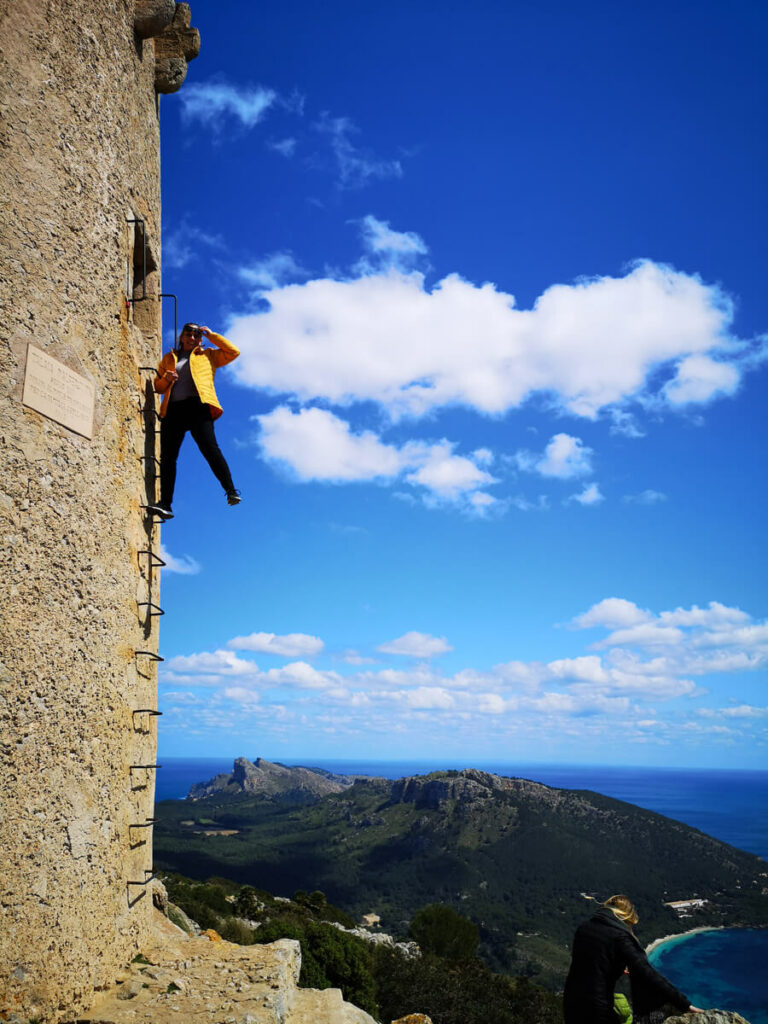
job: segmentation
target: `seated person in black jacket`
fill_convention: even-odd
[[[574,938],[571,963],[564,991],[565,1024],[616,1024],[613,1006],[614,987],[625,969],[629,971],[635,1024],[652,1024],[673,1012],[701,1012],[687,998],[651,966],[631,927],[639,920],[635,908],[626,896],[616,895],[606,901],[590,920],[578,927]],[[650,1018],[651,1012],[662,1016]]]

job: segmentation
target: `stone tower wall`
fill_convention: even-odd
[[[189,9],[165,0],[0,0],[0,480],[0,851],[0,1020],[72,1020],[134,955],[146,936],[150,921],[151,824],[154,794],[154,769],[131,766],[155,764],[157,718],[142,710],[156,708],[156,663],[142,651],[157,652],[157,616],[147,602],[159,603],[158,530],[145,520],[140,506],[153,496],[155,441],[151,372],[161,353],[159,284],[160,187],[157,71],[178,88],[187,65],[170,40],[157,62],[154,39],[176,14],[178,34],[189,36]],[[39,393],[25,392],[35,358],[55,360],[48,385],[49,416],[38,411]],[[95,397],[91,437],[88,430],[75,381]],[[56,421],[78,413],[75,429]]]

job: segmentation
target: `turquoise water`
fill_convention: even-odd
[[[738,1012],[751,1024],[768,1024],[768,930],[738,929],[725,929],[676,938],[658,947],[649,954],[649,958],[655,967],[675,984],[697,1007],[725,1009]]]

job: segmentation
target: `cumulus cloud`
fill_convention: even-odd
[[[543,476],[567,479],[590,474],[592,470],[592,461],[593,451],[584,445],[580,438],[563,433],[558,433],[552,437],[543,454],[537,455],[528,451],[520,451],[513,456],[513,460],[520,469],[537,473]]]
[[[603,642],[601,646],[626,645],[646,647],[673,645],[679,643],[683,638],[683,633],[680,629],[662,625],[657,622],[647,622],[626,628],[613,631]]]
[[[444,637],[412,631],[379,646],[378,651],[415,659],[398,668],[366,668],[357,649],[348,649],[334,660],[347,662],[340,671],[310,665],[301,655],[321,656],[320,640],[307,634],[260,634],[232,639],[223,650],[173,657],[160,668],[165,699],[181,715],[185,706],[195,708],[194,715],[203,724],[234,722],[253,713],[261,723],[300,721],[303,727],[330,722],[340,732],[377,730],[390,734],[418,729],[420,735],[448,727],[506,737],[523,732],[532,737],[557,733],[597,742],[620,731],[623,742],[682,742],[681,737],[759,736],[764,732],[768,708],[742,696],[737,699],[730,679],[718,685],[716,676],[753,671],[768,667],[768,623],[753,620],[745,611],[717,602],[652,612],[624,598],[611,597],[598,602],[570,623],[579,628],[602,628],[610,634],[597,651],[538,661],[511,660],[486,668],[467,667],[448,675],[426,660],[452,649]],[[290,656],[299,651],[299,659],[265,671],[233,650],[265,650]],[[209,697],[202,702],[197,693],[206,686]]]
[[[328,411],[317,408],[304,409],[295,412],[286,406],[281,406],[270,413],[257,417],[261,430],[259,441],[262,453],[268,460],[280,462],[289,467],[300,480],[351,481],[358,480],[393,479],[402,469],[402,455],[396,447],[382,443],[377,435],[370,431],[353,434],[349,424]]]
[[[226,643],[230,649],[274,654],[289,657],[305,657],[319,654],[324,648],[324,642],[318,637],[301,633],[282,635],[264,632],[258,632],[246,636],[236,637]]]
[[[675,376],[664,386],[664,396],[671,406],[706,403],[718,395],[733,395],[738,387],[740,375],[734,366],[726,362],[714,360],[705,354],[695,354],[682,359],[677,366]]]
[[[452,709],[455,704],[455,697],[445,689],[437,687],[420,687],[415,689],[391,696],[400,697],[409,708],[421,710],[441,710]]]
[[[396,639],[379,645],[377,649],[381,652],[418,658],[427,658],[451,651],[453,649],[444,637],[437,637],[415,631],[411,631]]]
[[[432,501],[458,503],[482,513],[497,501],[490,495],[480,495],[480,489],[498,481],[471,458],[454,454],[455,445],[447,440],[432,443],[412,441],[400,446],[386,444],[372,431],[353,432],[349,424],[329,411],[314,407],[297,411],[281,405],[272,412],[256,417],[261,429],[258,442],[263,458],[287,467],[299,481],[351,482],[356,481],[394,481],[397,477],[425,490]]]
[[[707,608],[700,608],[695,604],[689,609],[677,608],[671,611],[664,611],[659,614],[659,621],[668,625],[685,626],[704,626],[710,628],[737,625],[743,625],[749,622],[750,617],[740,609],[726,606],[719,602],[711,601]]]
[[[612,664],[633,674],[694,675],[748,671],[768,665],[768,622],[752,622],[750,616],[741,609],[712,601],[705,607],[677,608],[654,614],[622,598],[609,598],[599,602],[569,624],[576,628],[602,627],[611,631],[605,638],[593,645],[597,649],[608,648]],[[652,652],[654,657],[642,663],[632,649]]]
[[[217,651],[175,656],[166,662],[164,668],[165,672],[229,676],[243,675],[252,673],[257,667],[251,662],[241,659],[232,651],[218,650]]]
[[[228,687],[223,691],[225,697],[239,704],[252,708],[260,703],[261,699],[260,695],[255,689],[239,686],[237,687]]]
[[[275,668],[259,674],[258,682],[265,686],[290,686],[302,689],[323,689],[337,687],[344,679],[336,672],[318,670],[304,661],[290,663],[280,668]]]
[[[602,600],[593,606],[586,612],[573,619],[572,625],[578,628],[589,628],[600,626],[611,628],[615,627],[628,626],[647,621],[651,618],[650,612],[641,610],[632,602],[622,598],[611,597]]]
[[[570,496],[569,501],[574,501],[584,506],[592,506],[600,503],[605,499],[596,483],[585,485],[581,491]]]
[[[425,447],[417,454],[413,443],[405,447],[407,452],[411,452],[411,457],[420,461],[419,467],[405,477],[407,481],[424,487],[438,498],[454,501],[465,495],[489,484],[496,483],[496,479],[469,458],[452,454],[454,445],[444,440],[433,445]],[[482,495],[481,504],[493,502],[492,495]]]
[[[427,289],[423,274],[390,268],[344,279],[320,278],[270,289],[265,296],[270,308],[233,318],[228,332],[244,353],[234,366],[242,384],[293,396],[304,402],[320,399],[338,405],[375,401],[393,418],[423,416],[445,406],[462,405],[491,416],[504,413],[537,396],[564,412],[591,419],[636,401],[680,408],[732,393],[750,358],[748,345],[731,337],[733,307],[721,290],[693,276],[647,260],[637,263],[623,277],[602,277],[550,286],[529,310],[516,309],[514,296],[489,283],[478,286],[452,273]],[[370,239],[387,239],[386,226],[369,228]]]

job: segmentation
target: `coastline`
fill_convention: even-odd
[[[655,939],[645,948],[645,952],[648,956],[654,951],[665,945],[675,945],[695,935],[707,932],[726,930],[726,926],[700,926],[680,933],[676,933]]]

